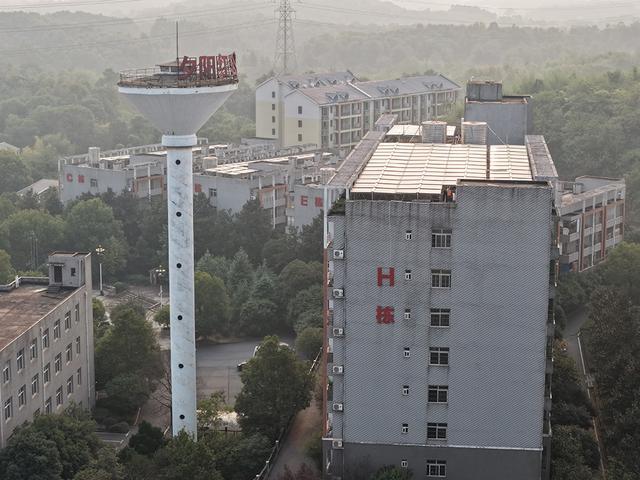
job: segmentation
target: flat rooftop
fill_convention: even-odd
[[[454,185],[461,179],[486,180],[531,181],[532,177],[526,147],[514,145],[491,146],[488,150],[487,145],[410,143],[380,143],[355,182],[352,189],[352,193],[365,193],[435,195],[441,194],[443,186]]]
[[[58,293],[47,293],[47,285],[31,285],[23,284],[18,288],[9,292],[0,292],[0,351],[29,329],[65,299],[76,290],[64,290]]]

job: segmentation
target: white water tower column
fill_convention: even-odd
[[[196,366],[194,280],[193,190],[192,149],[197,143],[196,135],[163,135],[162,142],[167,149],[168,237],[169,262],[171,270],[169,278],[171,301],[171,357],[172,423],[174,436],[183,429],[195,437],[197,433],[196,405]]]

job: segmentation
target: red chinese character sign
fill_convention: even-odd
[[[378,324],[390,324],[395,322],[394,317],[394,308],[389,306],[377,306],[376,313],[376,320]]]
[[[383,286],[385,281],[387,281],[390,287],[394,287],[395,279],[395,268],[388,268],[386,272],[382,267],[378,267],[377,272],[377,283],[379,287]]]

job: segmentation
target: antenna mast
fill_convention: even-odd
[[[178,70],[180,65],[179,60],[179,25],[177,20],[176,23],[176,67]]]
[[[276,50],[274,62],[274,71],[278,74],[285,74],[289,73],[296,68],[295,46],[293,32],[293,15],[295,11],[291,4],[291,0],[277,0],[279,5],[275,12],[278,14],[278,29],[276,41]]]

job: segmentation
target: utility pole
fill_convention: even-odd
[[[296,68],[295,47],[293,32],[293,15],[295,11],[291,4],[292,0],[277,0],[279,4],[276,12],[278,15],[278,29],[276,41],[276,50],[274,62],[274,71],[278,74],[285,74],[289,73]]]

